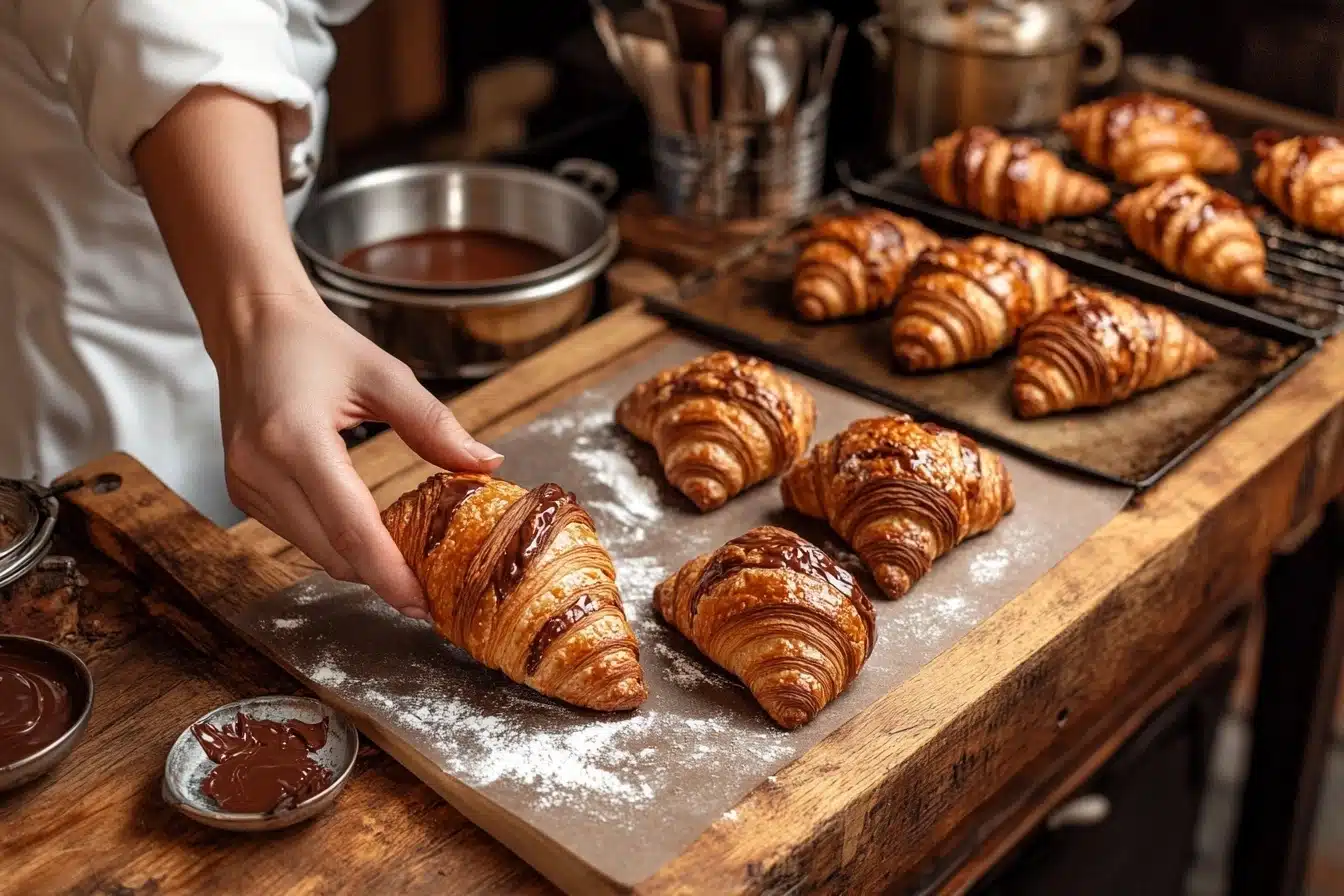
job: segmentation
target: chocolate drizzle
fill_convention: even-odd
[[[444,476],[439,480],[442,484],[438,492],[437,501],[430,520],[425,550],[426,555],[432,552],[442,541],[459,506],[471,495],[485,486],[485,482],[478,479],[459,476]]]
[[[767,526],[754,529],[730,541],[714,553],[697,580],[688,609],[688,618],[693,621],[703,597],[728,578],[746,569],[788,569],[826,583],[850,602],[864,621],[870,654],[875,642],[875,613],[869,598],[849,573],[837,564],[825,551],[787,530]]]
[[[28,758],[61,738],[73,723],[76,712],[71,700],[72,685],[69,674],[63,667],[45,659],[14,653],[0,652],[0,767]]]
[[[494,568],[491,581],[500,602],[508,598],[522,579],[531,560],[547,547],[556,535],[555,526],[562,508],[567,505],[577,506],[577,498],[571,493],[567,493],[555,483],[545,483],[530,492],[526,499],[532,501],[532,507],[513,532],[502,555]]]
[[[308,755],[326,745],[328,720],[317,723],[261,720],[239,713],[234,723],[220,728],[205,723],[194,725],[191,731],[207,756],[218,765],[205,777],[201,791],[225,811],[244,813],[267,813],[296,806],[325,789],[331,783],[331,773]]]
[[[657,405],[665,405],[680,397],[709,397],[743,405],[751,409],[770,440],[777,457],[791,459],[795,453],[786,429],[786,421],[792,420],[790,410],[777,392],[764,388],[748,375],[748,370],[761,363],[752,359],[736,357],[733,364],[719,368],[691,368],[662,387],[657,398]]]
[[[584,592],[574,604],[549,618],[535,634],[530,644],[525,667],[527,676],[533,675],[540,666],[548,647],[581,620],[603,608],[604,605],[600,599]]]

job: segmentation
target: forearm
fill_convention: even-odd
[[[279,139],[274,109],[222,88],[201,87],[192,91],[137,143],[131,155],[134,166],[180,280],[199,321],[207,349],[218,365],[231,344],[250,327],[259,302],[275,296],[288,301],[318,301],[291,241],[281,185]]]

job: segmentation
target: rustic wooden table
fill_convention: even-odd
[[[643,893],[852,892],[914,887],[936,870],[947,891],[964,891],[1065,799],[1171,696],[1239,651],[1246,607],[1256,599],[1277,544],[1344,492],[1344,341],[1336,340],[1281,388],[1096,534],[1042,579],[911,679],[742,801],[731,834],[715,826],[673,863],[638,888]],[[76,553],[91,583],[75,603],[35,591],[11,599],[6,627],[66,638],[91,662],[99,693],[87,738],[54,774],[16,793],[0,796],[0,890],[15,892],[143,893],[201,889],[220,891],[552,892],[551,885],[376,748],[367,751],[337,809],[302,827],[273,835],[242,837],[213,833],[176,817],[157,796],[167,746],[186,723],[219,704],[255,693],[298,690],[296,684],[179,594],[183,571],[138,568],[142,558],[81,513],[77,498],[63,510],[64,549]],[[632,304],[450,402],[462,423],[488,441],[558,404],[633,355],[656,350],[670,327]],[[261,526],[245,521],[226,535],[201,529],[201,549],[234,561],[245,546],[275,560],[249,572],[278,588],[312,568],[306,558]],[[391,433],[352,449],[352,461],[383,506],[418,482],[429,470]],[[153,530],[157,507],[136,508],[140,527]],[[1289,721],[1306,726],[1318,692]],[[1301,566],[1288,565],[1285,582],[1301,582]],[[1293,767],[1309,776],[1310,761]]]

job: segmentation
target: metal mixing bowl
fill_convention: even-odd
[[[46,660],[66,668],[74,685],[70,694],[70,701],[74,711],[73,721],[63,734],[55,741],[32,755],[0,767],[0,792],[16,788],[32,781],[51,770],[67,757],[86,731],[93,702],[94,685],[90,671],[81,659],[70,650],[39,639],[16,635],[0,635],[0,651]]]
[[[317,291],[339,317],[427,379],[483,378],[545,347],[585,323],[592,306],[594,282],[619,249],[619,232],[603,204],[616,190],[616,174],[590,159],[561,162],[554,174],[509,165],[438,163],[403,166],[370,173],[330,187],[315,198],[296,224],[295,242],[306,261]],[[351,251],[391,239],[439,229],[488,231],[518,237],[550,249],[563,259],[555,265],[523,276],[462,284],[409,281],[376,277],[344,267],[339,261]]]

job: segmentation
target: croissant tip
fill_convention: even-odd
[[[1032,419],[1041,417],[1050,413],[1051,409],[1045,392],[1037,386],[1029,384],[1019,384],[1012,387],[1013,406],[1018,417],[1025,419]]]
[[[767,711],[771,718],[782,728],[789,730],[793,730],[806,724],[813,718],[814,714],[798,707],[789,707],[781,709]]]
[[[802,319],[809,322],[818,322],[826,319],[826,307],[824,302],[819,298],[813,295],[795,295],[795,308]]]
[[[897,341],[893,347],[896,365],[904,373],[918,373],[937,368],[938,364],[936,357],[922,344],[904,341]]]

